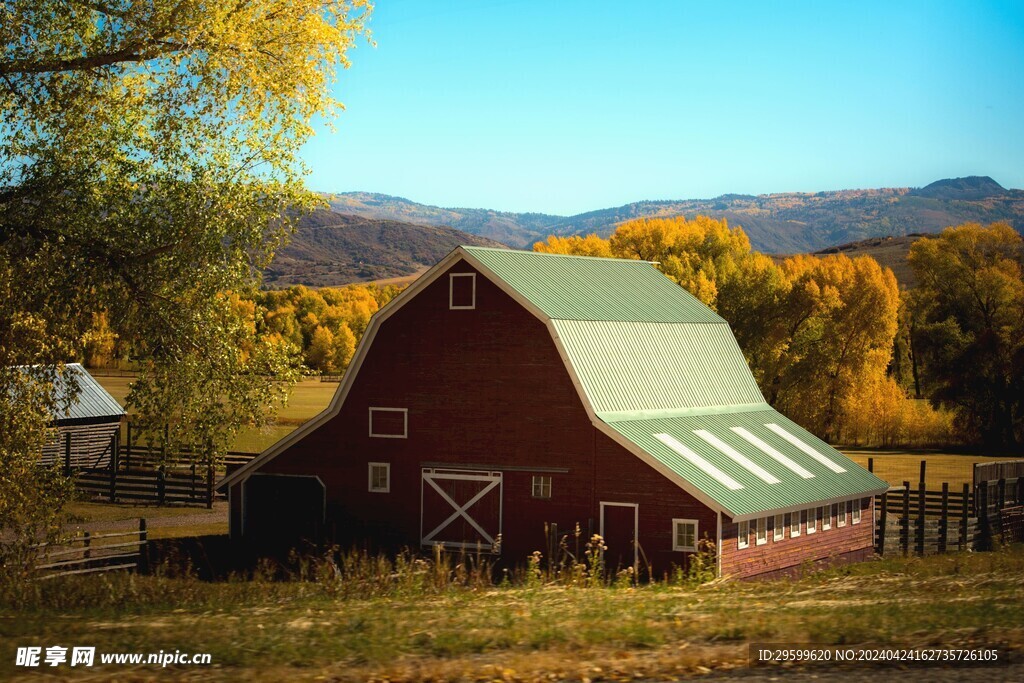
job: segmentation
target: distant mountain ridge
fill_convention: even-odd
[[[1024,190],[1006,189],[987,175],[936,181],[922,188],[888,188],[801,193],[797,192],[757,195],[727,194],[711,199],[641,201],[567,217],[546,214],[498,212],[485,209],[441,208],[387,195],[359,192],[323,195],[335,211],[368,217],[433,225],[446,225],[523,249],[553,233],[562,236],[593,233],[606,237],[623,221],[643,217],[653,217],[709,215],[743,227],[755,249],[768,253],[803,253],[875,237],[937,232],[950,225],[971,221],[985,223],[1004,221],[1024,232]]]
[[[273,288],[301,284],[309,286],[333,286],[413,275],[433,265],[459,245],[505,247],[501,243],[449,228],[339,214],[328,210],[318,210],[299,219],[299,223],[288,244],[279,249],[270,265],[264,271],[264,285]]]

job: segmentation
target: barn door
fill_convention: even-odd
[[[446,548],[469,549],[479,548],[489,552],[499,552],[499,536],[501,532],[502,510],[502,473],[471,470],[446,470],[427,468],[422,470],[421,493],[421,543],[426,546],[442,545]]]
[[[636,570],[638,562],[637,536],[638,530],[638,505],[634,503],[600,502],[600,533],[607,547],[604,555],[605,567],[614,574],[621,570],[631,566]]]

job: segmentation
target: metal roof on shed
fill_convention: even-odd
[[[646,261],[547,254],[514,250],[464,246],[463,250],[476,259],[552,319],[606,321],[724,323],[724,320]]]
[[[122,407],[81,364],[74,363],[65,365],[65,374],[76,382],[78,391],[69,407],[64,403],[69,381],[58,375],[54,382],[58,408],[63,412],[57,418],[58,425],[66,422],[87,421],[94,422],[102,418],[120,419],[126,413]]]

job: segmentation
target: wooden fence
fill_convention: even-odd
[[[913,488],[906,480],[901,487],[891,489],[875,499],[876,526],[875,549],[880,555],[911,554],[923,555],[959,550],[989,550],[995,541],[1007,542],[1024,541],[1024,477],[992,481],[981,481],[973,488],[965,483],[961,491],[951,491],[948,484],[943,484],[941,491],[928,491],[923,481]]]
[[[36,567],[38,578],[43,580],[63,576],[124,570],[148,571],[148,534],[145,519],[140,519],[138,529],[123,532],[98,533],[86,531],[81,535],[59,545],[39,544],[40,560]]]

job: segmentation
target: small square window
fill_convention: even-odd
[[[390,463],[370,462],[368,474],[369,478],[368,487],[369,492],[388,493],[390,490]]]
[[[756,545],[762,545],[767,543],[767,518],[758,518],[756,521]]]
[[[548,475],[533,475],[532,480],[532,498],[550,499],[552,496],[552,477]]]
[[[819,510],[819,514],[822,520],[822,530],[831,530],[831,506],[825,505],[827,506],[822,506]]]
[[[861,521],[861,503],[860,499],[855,501],[850,501],[853,507],[852,512],[852,524],[859,524]]]
[[[475,295],[476,273],[450,273],[450,279],[449,306],[450,310],[470,310],[475,309]]]
[[[698,521],[690,519],[673,519],[673,551],[697,552],[697,539]]]
[[[738,522],[737,544],[740,549],[749,547],[749,521]]]
[[[800,513],[794,512],[786,516],[790,521],[790,537],[792,538],[799,537],[801,533],[800,524]]]
[[[774,529],[773,540],[778,541],[783,539],[785,535],[785,523],[784,516],[780,514],[774,516]]]

